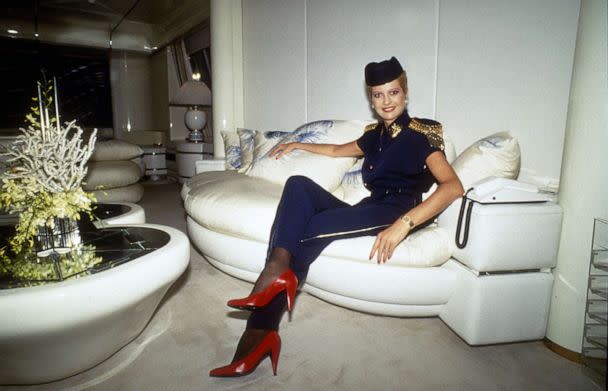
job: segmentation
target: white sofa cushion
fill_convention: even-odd
[[[104,141],[99,141],[95,144],[95,148],[89,160],[93,162],[98,161],[130,160],[143,155],[143,149],[139,146],[122,140],[114,139]]]
[[[474,183],[491,176],[502,177],[511,179],[516,178],[519,172],[520,164],[520,149],[517,139],[508,132],[499,132],[476,141],[460,154],[452,164],[454,169],[461,181],[465,190],[471,187]]]
[[[189,216],[197,223],[210,230],[239,237],[267,243],[282,190],[282,186],[274,183],[229,171],[223,172],[208,172],[197,175],[187,183],[189,190],[185,196],[185,208]],[[398,246],[390,262],[396,265],[404,265],[418,267],[439,265],[448,260],[452,250],[447,230],[435,226],[431,226],[414,233]],[[336,241],[325,249],[324,254],[353,261],[366,260],[376,237],[371,236],[356,238]]]
[[[190,216],[199,224],[212,230],[261,241],[268,241],[271,227],[282,190],[282,186],[263,180],[236,173],[232,171],[203,173],[196,175],[196,181],[188,181],[190,190],[186,197],[184,205]]]
[[[355,158],[336,158],[318,155],[302,150],[296,150],[284,156],[280,159],[271,158],[266,150],[262,155],[261,151],[254,151],[254,159],[251,166],[247,172],[248,176],[264,179],[282,185],[291,175],[302,175],[310,178],[327,190],[332,191],[338,187],[344,175],[355,162]],[[309,143],[322,143],[341,144],[353,141],[360,137],[365,127],[371,121],[357,121],[325,120],[312,122],[302,126],[282,139],[280,143],[298,142]]]
[[[140,167],[135,163],[131,161],[101,161],[97,162],[89,162],[87,175],[84,180],[83,189],[89,191],[99,189],[108,189],[130,185],[138,182],[142,175]]]

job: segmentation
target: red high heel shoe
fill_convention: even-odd
[[[288,270],[275,279],[269,286],[259,293],[240,299],[229,300],[227,304],[228,306],[239,309],[254,309],[266,306],[276,295],[285,290],[287,297],[288,311],[291,312],[294,299],[298,283],[298,279],[291,269]]]
[[[209,375],[213,377],[231,377],[244,376],[254,371],[262,360],[268,355],[270,355],[274,376],[276,376],[277,372],[278,361],[281,345],[281,339],[276,331],[269,331],[264,337],[260,343],[256,346],[254,350],[242,359],[223,367],[216,368],[210,371]]]

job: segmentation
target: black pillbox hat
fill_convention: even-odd
[[[387,83],[399,77],[404,70],[398,60],[393,56],[390,60],[386,60],[381,62],[372,62],[366,65],[365,70],[365,78],[366,84],[370,87]]]

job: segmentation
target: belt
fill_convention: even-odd
[[[407,188],[373,188],[371,191],[372,196],[384,195],[395,194],[403,194],[405,195],[416,196],[420,193]]]

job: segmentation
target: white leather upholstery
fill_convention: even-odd
[[[190,189],[185,200],[185,208],[189,216],[200,225],[211,230],[264,243],[268,242],[270,232],[283,186],[229,171],[224,172],[204,173],[197,175],[195,180],[188,183]],[[441,265],[451,256],[450,238],[446,229],[434,226],[430,226],[412,234],[396,248],[390,263],[396,265],[404,265],[420,267]],[[356,262],[371,262],[366,259],[375,241],[374,235],[335,241],[326,248],[323,254]]]

